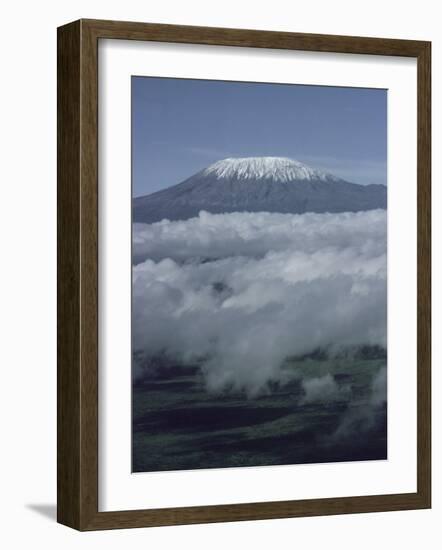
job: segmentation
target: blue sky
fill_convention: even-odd
[[[210,164],[225,157],[271,156],[287,156],[359,184],[387,183],[387,90],[277,84],[250,83],[145,77],[132,77],[132,130],[133,196],[145,195],[178,183]]]

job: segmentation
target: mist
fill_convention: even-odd
[[[219,391],[229,388],[245,390],[250,396],[264,391],[270,382],[284,382],[283,364],[287,358],[305,355],[319,348],[327,349],[331,352],[362,345],[386,346],[386,311],[387,295],[386,262],[386,211],[377,210],[365,212],[332,214],[289,214],[255,213],[212,214],[201,212],[199,217],[184,221],[135,224],[133,232],[133,340],[135,376],[154,367],[159,356],[180,365],[200,365],[208,390]],[[315,400],[319,394],[335,398],[337,390],[331,377],[305,383],[306,400]],[[375,401],[382,400],[384,381],[379,378],[374,389]]]

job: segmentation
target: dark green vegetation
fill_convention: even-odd
[[[135,382],[133,389],[133,472],[209,468],[235,467],[383,459],[387,459],[387,427],[385,389],[378,374],[387,362],[382,358],[362,358],[325,359],[306,358],[286,364],[284,382],[270,384],[268,390],[253,398],[241,392],[209,393],[205,387],[203,375],[198,368],[172,368]]]

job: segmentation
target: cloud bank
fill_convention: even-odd
[[[135,224],[133,236],[133,345],[138,369],[151,368],[159,356],[180,364],[200,364],[205,374],[208,387],[215,390],[231,387],[257,393],[270,381],[282,379],[281,368],[287,357],[307,354],[318,348],[340,349],[364,344],[386,346],[386,212],[380,210],[354,213],[297,215],[264,213],[200,214],[198,218],[175,222],[164,221],[149,225]],[[318,389],[311,386],[310,395]]]

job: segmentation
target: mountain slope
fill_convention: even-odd
[[[384,185],[372,185],[364,186],[348,182],[327,173],[322,172],[292,159],[276,157],[254,157],[237,159],[224,159],[195,174],[181,183],[158,192],[133,199],[133,222],[152,223],[166,218],[170,220],[182,220],[197,216],[201,209],[213,213],[224,213],[240,211],[256,212],[261,211],[287,213],[356,211],[386,208],[387,190]]]

